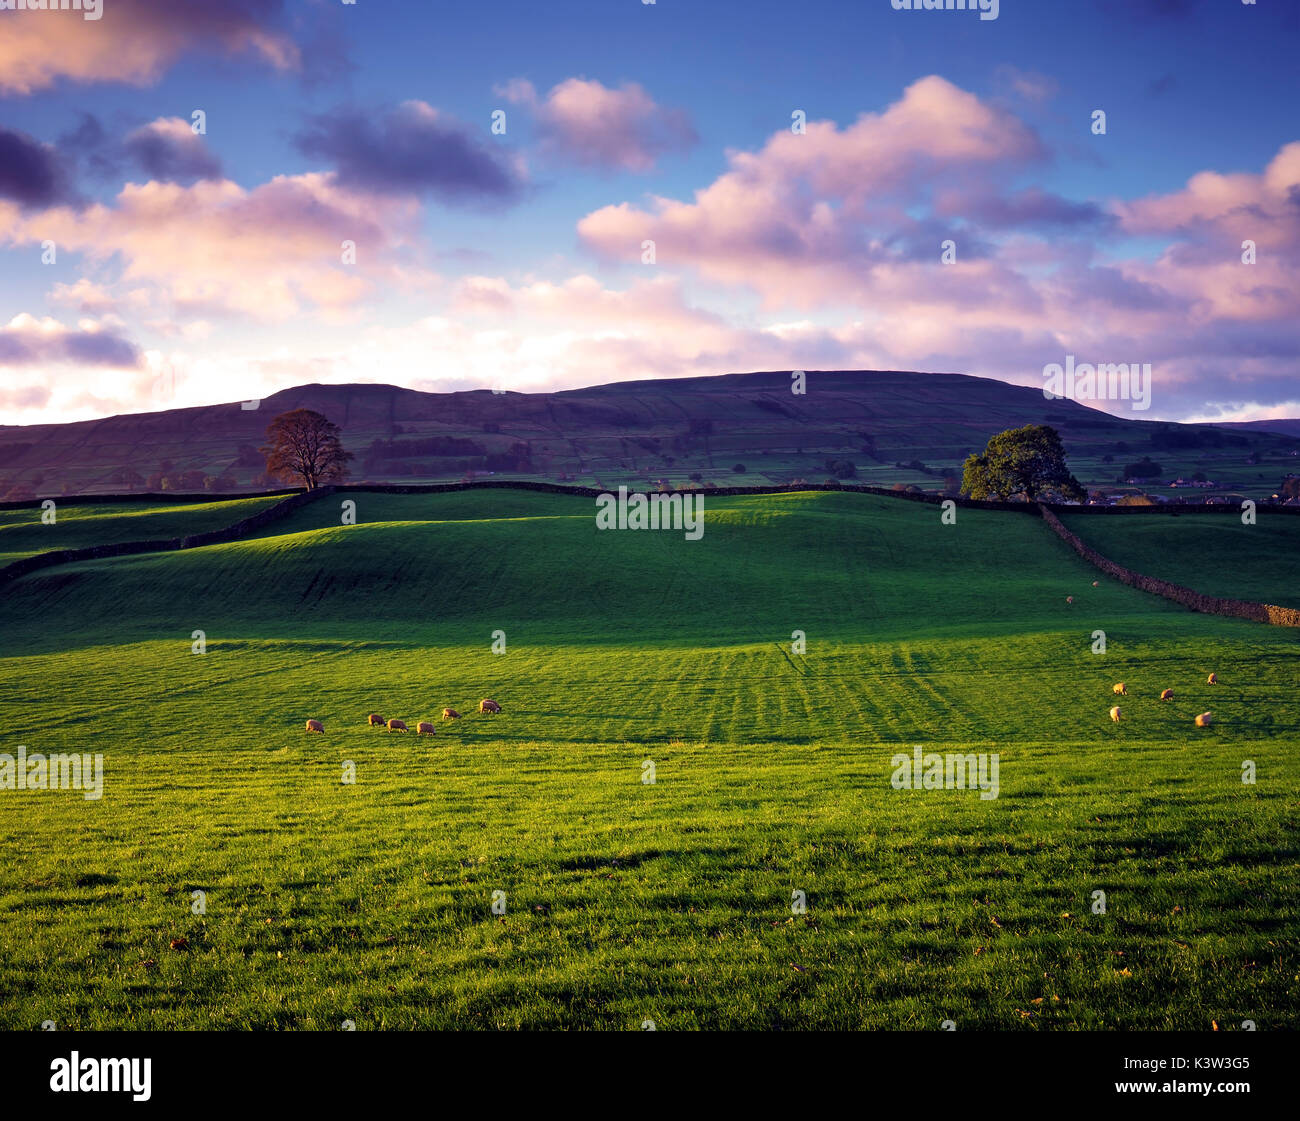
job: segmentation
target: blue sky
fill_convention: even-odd
[[[1154,417],[1295,415],[1297,181],[1285,146],[1298,142],[1300,6],[1195,0],[1000,3],[996,21],[969,12],[895,11],[888,0],[809,4],[576,2],[474,4],[105,0],[98,22],[74,12],[0,11],[0,152],[11,156],[0,176],[0,423],[29,423],[250,396],[308,380],[383,380],[425,388],[552,388],[629,378],[791,367],[951,369],[1032,384],[1068,351],[1097,362],[1151,362]],[[1257,226],[1261,257],[1251,273],[1233,257]],[[802,149],[787,143],[794,109],[813,123]],[[356,268],[337,261],[337,245],[361,228]],[[954,237],[958,262],[935,276],[943,236]],[[206,135],[181,135],[195,108],[207,113]],[[409,136],[406,163],[374,164]],[[41,263],[43,232],[60,247],[55,264]],[[496,109],[507,112],[506,136],[488,131]],[[1191,191],[1188,182],[1208,171],[1228,176]],[[1106,135],[1089,131],[1094,109],[1107,112]],[[656,241],[657,263],[642,264],[643,239]]]

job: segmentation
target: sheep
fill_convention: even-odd
[[[459,719],[462,714],[451,708],[444,708],[442,715],[442,719]]]
[[[1110,718],[1118,725],[1120,716],[1122,715],[1119,709],[1119,705],[1117,705],[1110,710]]]
[[[1198,727],[1208,727],[1211,723],[1211,714],[1209,711],[1199,714],[1195,718],[1195,725]]]
[[[1072,604],[1074,600],[1073,601],[1073,596],[1067,596],[1066,599],[1067,604]]]
[[[1217,685],[1218,683],[1217,673],[1211,672],[1208,677],[1207,682],[1208,685]]]
[[[368,716],[368,726],[373,727],[383,727],[386,723],[385,719],[380,714],[372,712]]]
[[[1174,693],[1172,689],[1166,689],[1161,692],[1160,697],[1162,701],[1174,699]]]
[[[1091,583],[1093,587],[1098,587],[1100,582],[1095,580]]]
[[[1125,683],[1118,683],[1113,686],[1113,693],[1119,695],[1128,696]]]
[[[435,728],[432,723],[422,721],[417,723],[417,734],[435,734]]]
[[[479,709],[480,713],[501,713],[501,707],[498,703],[491,699],[484,699],[480,701]]]
[[[309,734],[313,732],[320,733],[324,733],[324,728],[322,722],[315,719],[308,719],[306,722],[306,730]]]
[[[390,719],[387,723],[387,730],[390,732],[399,731],[404,733],[409,731],[407,726],[401,719]]]

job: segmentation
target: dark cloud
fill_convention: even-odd
[[[123,148],[128,157],[153,180],[188,183],[198,180],[221,178],[222,172],[220,160],[210,151],[201,137],[193,133],[183,121],[162,123],[155,122],[131,133],[123,143]]]
[[[56,144],[59,150],[69,163],[75,165],[81,174],[88,174],[99,180],[110,180],[120,178],[122,172],[119,145],[111,139],[98,117],[88,112],[81,112],[77,126],[58,136]]]
[[[417,101],[373,113],[345,109],[312,118],[309,127],[295,137],[296,146],[306,155],[332,162],[339,184],[387,194],[430,196],[444,202],[464,204],[510,203],[521,196],[525,183],[522,172],[498,150],[458,122]]]
[[[966,199],[961,192],[950,193],[943,201],[942,212],[961,216],[993,229],[1041,229],[1045,228],[1074,229],[1110,227],[1114,219],[1101,207],[1091,202],[1076,202],[1039,188],[1031,188],[1012,194],[987,194]]]
[[[12,199],[25,208],[48,207],[72,200],[73,195],[67,170],[57,149],[26,134],[0,127],[0,198]]]
[[[68,363],[76,365],[121,368],[134,368],[140,365],[142,355],[135,344],[110,331],[87,331],[61,328],[55,331],[40,330],[33,324],[19,324],[0,329],[0,365],[17,367],[51,363]]]
[[[111,133],[97,117],[83,112],[76,127],[60,135],[57,146],[61,155],[83,173],[101,180],[118,180],[139,173],[152,180],[190,184],[198,180],[219,178],[223,175],[221,161],[209,149],[204,138],[192,132],[188,123],[178,118],[156,120],[132,130],[123,139]]]

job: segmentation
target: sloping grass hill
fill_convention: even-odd
[[[1300,1011],[1298,780],[1300,634],[1197,614],[1101,578],[1032,516],[962,509],[951,526],[930,506],[840,492],[707,499],[705,533],[597,531],[590,498],[484,490],[427,496],[339,495],[305,507],[257,538],[179,553],[109,559],[34,572],[0,592],[0,753],[98,752],[105,758],[102,799],[73,790],[0,790],[0,1028],[245,1028],[572,1027],[626,1029],[859,1027],[993,1029],[1283,1027]],[[894,789],[895,754],[922,751],[999,755],[997,798],[962,789]],[[435,736],[389,734],[365,726],[367,712],[438,724]],[[1108,719],[1114,681],[1128,684],[1121,723]],[[343,500],[356,500],[359,524],[341,525]],[[483,696],[502,703],[499,717],[473,711]],[[1191,716],[1209,708],[1215,724],[1196,730]]]

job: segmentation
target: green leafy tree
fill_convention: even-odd
[[[961,492],[977,500],[1004,500],[1023,494],[1028,501],[1034,501],[1049,492],[1058,493],[1066,498],[1082,501],[1086,496],[1082,487],[1068,469],[1062,442],[1055,429],[1046,425],[1028,425],[1022,428],[1005,430],[991,438],[982,454],[970,456],[965,460]]]
[[[267,474],[285,482],[300,481],[309,490],[315,490],[319,485],[343,479],[348,471],[347,464],[354,456],[342,447],[339,427],[321,414],[309,409],[298,409],[277,416],[267,428],[267,444],[261,450],[266,459]]]

